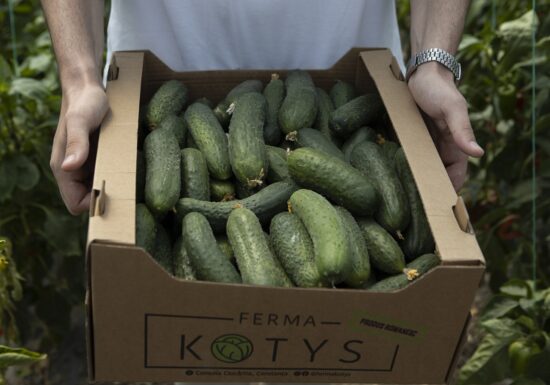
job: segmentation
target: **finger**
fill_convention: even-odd
[[[455,190],[455,191],[459,191],[464,184],[467,174],[467,160],[454,163],[446,167],[447,172]]]
[[[88,127],[85,120],[79,117],[68,117],[66,120],[66,143],[64,159],[62,165],[62,169],[66,171],[74,171],[81,167],[87,159],[89,150],[89,134],[92,127]]]
[[[467,106],[464,98],[461,96],[454,101],[446,102],[442,107],[445,119],[445,122],[449,129],[456,144],[465,154],[476,157],[481,157],[484,153],[484,151],[477,143],[469,120]]]
[[[88,210],[90,199],[90,192],[89,183],[87,183],[87,179],[83,171],[80,170],[72,172],[66,172],[61,170],[57,177],[60,192],[63,200],[67,208],[71,214],[76,215]]]

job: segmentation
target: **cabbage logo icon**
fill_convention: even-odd
[[[219,337],[214,340],[211,346],[211,351],[215,358],[222,362],[229,363],[236,363],[241,362],[249,358],[253,350],[253,346],[250,340],[243,336],[235,334],[227,334]]]

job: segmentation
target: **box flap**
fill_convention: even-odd
[[[462,230],[455,216],[454,207],[458,205],[459,210],[463,209],[453,187],[418,108],[402,76],[396,78],[395,73],[396,66],[390,50],[363,51],[360,55],[382,98],[397,136],[402,146],[409,163],[423,202],[439,253],[444,264],[484,263],[484,259],[474,234],[470,232]]]

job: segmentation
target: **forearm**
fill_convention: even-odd
[[[411,54],[430,48],[441,48],[452,54],[456,53],[460,42],[464,26],[464,22],[468,9],[470,0],[411,0]]]
[[[104,5],[104,0],[40,0],[45,14],[58,64],[61,83],[63,92],[90,84],[101,84],[101,78],[104,43],[103,23]]]

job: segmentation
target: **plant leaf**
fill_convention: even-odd
[[[40,178],[40,173],[37,166],[27,157],[23,155],[19,155],[14,158],[14,161],[16,170],[17,180],[17,185],[21,190],[27,191],[33,188],[38,182]]]
[[[482,322],[491,319],[499,318],[506,315],[519,306],[516,300],[506,296],[502,295],[495,295],[489,302],[487,306],[486,306],[480,319]]]
[[[0,345],[0,368],[6,368],[10,366],[30,364],[39,361],[44,360],[47,356],[46,354],[36,353],[23,348],[12,348],[4,345]]]
[[[35,79],[29,78],[17,78],[13,80],[9,93],[12,95],[18,94],[31,99],[38,101],[42,101],[49,95],[49,91],[41,81]]]
[[[521,378],[517,378],[511,385],[546,385],[546,383],[539,379],[533,378],[519,377]]]
[[[522,334],[521,330],[518,326],[514,320],[505,318],[503,319],[488,319],[480,324],[487,330],[487,332],[505,340],[509,339],[512,340],[517,338]]]
[[[532,288],[527,282],[520,279],[512,279],[504,284],[500,289],[500,293],[516,298],[531,298],[533,294]]]

